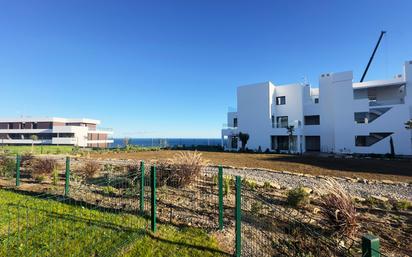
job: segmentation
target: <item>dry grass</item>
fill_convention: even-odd
[[[166,184],[177,188],[184,187],[188,185],[194,181],[199,175],[201,171],[201,167],[206,165],[210,162],[202,158],[202,154],[196,151],[194,152],[179,152],[167,160],[158,163],[158,171],[159,171],[157,176],[160,186]]]
[[[85,162],[81,168],[80,167],[79,173],[84,174],[85,177],[87,178],[91,178],[95,176],[100,169],[100,164],[94,161],[88,161],[86,162]]]
[[[240,153],[218,152],[202,152],[203,158],[210,160],[211,164],[218,165],[220,164],[238,167],[263,168],[282,171],[283,170],[314,175],[320,175],[346,177],[359,177],[369,179],[388,179],[396,181],[408,182],[412,182],[412,175],[411,171],[412,163],[412,159],[396,160],[364,159],[340,159],[328,157],[310,156],[298,156],[283,154],[262,154]],[[173,157],[177,151],[169,150],[162,150],[160,151],[154,151],[130,153],[116,153],[112,152],[104,153],[91,153],[91,158],[97,158],[142,159],[146,161],[157,160],[166,160]]]
[[[333,230],[335,234],[342,234],[350,237],[354,235],[356,231],[358,225],[356,208],[349,194],[341,187],[339,183],[332,179],[327,179],[329,180],[324,180],[324,184],[319,190],[321,195],[320,202],[321,215],[328,226]]]
[[[44,158],[33,158],[29,163],[29,168],[30,172],[33,177],[43,176],[47,176],[51,175],[57,166],[57,164],[56,160],[52,159]]]

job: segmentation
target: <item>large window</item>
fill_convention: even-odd
[[[288,125],[288,116],[277,116],[276,119],[277,126],[275,127],[280,128],[286,128]]]
[[[238,120],[239,119],[235,118],[233,120],[233,127],[236,127],[234,128],[238,127]]]
[[[368,136],[361,135],[355,136],[355,146],[362,147],[367,147],[371,146],[394,133],[390,132],[380,132],[378,133],[370,133],[369,136]]]
[[[320,116],[318,115],[312,115],[308,116],[304,116],[304,124],[307,125],[319,125],[320,123]]]
[[[276,105],[284,105],[286,104],[286,100],[285,96],[279,96],[281,97],[276,97]]]

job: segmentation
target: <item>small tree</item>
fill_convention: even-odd
[[[294,127],[294,126],[295,125],[289,125],[286,127],[289,138],[289,147],[288,151],[289,153],[292,151],[290,151],[293,144]]]
[[[239,140],[240,140],[242,144],[241,149],[242,147],[242,151],[245,151],[245,148],[247,143],[249,139],[249,134],[245,133],[239,132],[239,136],[238,134]]]
[[[38,136],[37,135],[33,135],[30,137],[32,141],[31,152],[32,154],[34,151],[34,142],[38,140]]]
[[[394,144],[393,139],[394,138],[390,137],[390,142],[389,140],[390,144],[390,154],[392,157],[395,156]]]

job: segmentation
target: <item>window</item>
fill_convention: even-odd
[[[286,128],[288,125],[288,116],[277,116],[276,118],[277,128]]]
[[[275,128],[275,117],[273,114],[271,117],[272,128]]]
[[[379,132],[377,133],[370,133],[369,136],[362,136],[364,135],[355,136],[355,146],[362,147],[367,147],[371,146],[394,133],[390,132]]]
[[[276,105],[284,105],[286,104],[286,100],[285,96],[279,96],[281,97],[276,97]]]
[[[355,112],[354,114],[354,118],[355,122],[359,124],[368,123],[369,112]]]
[[[233,127],[238,127],[238,120],[239,119],[235,118],[233,120]]]
[[[319,102],[319,98],[315,98],[314,101],[315,104],[318,104]]]
[[[304,116],[304,124],[307,125],[319,125],[320,123],[320,116],[318,115],[312,115],[308,116]]]

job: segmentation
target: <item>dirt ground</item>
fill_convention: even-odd
[[[283,154],[262,154],[240,153],[218,152],[202,152],[204,158],[208,159],[211,163],[216,165],[220,164],[237,167],[264,168],[275,170],[304,173],[314,175],[321,175],[347,177],[359,177],[369,179],[377,179],[381,180],[386,179],[405,182],[412,182],[412,159],[399,159],[394,160],[382,159],[350,159],[329,157],[311,156],[299,156]],[[177,152],[172,150],[162,150],[160,151],[150,151],[134,152],[128,153],[124,152],[92,153],[91,157],[95,158],[132,159],[155,160],[171,158]]]

